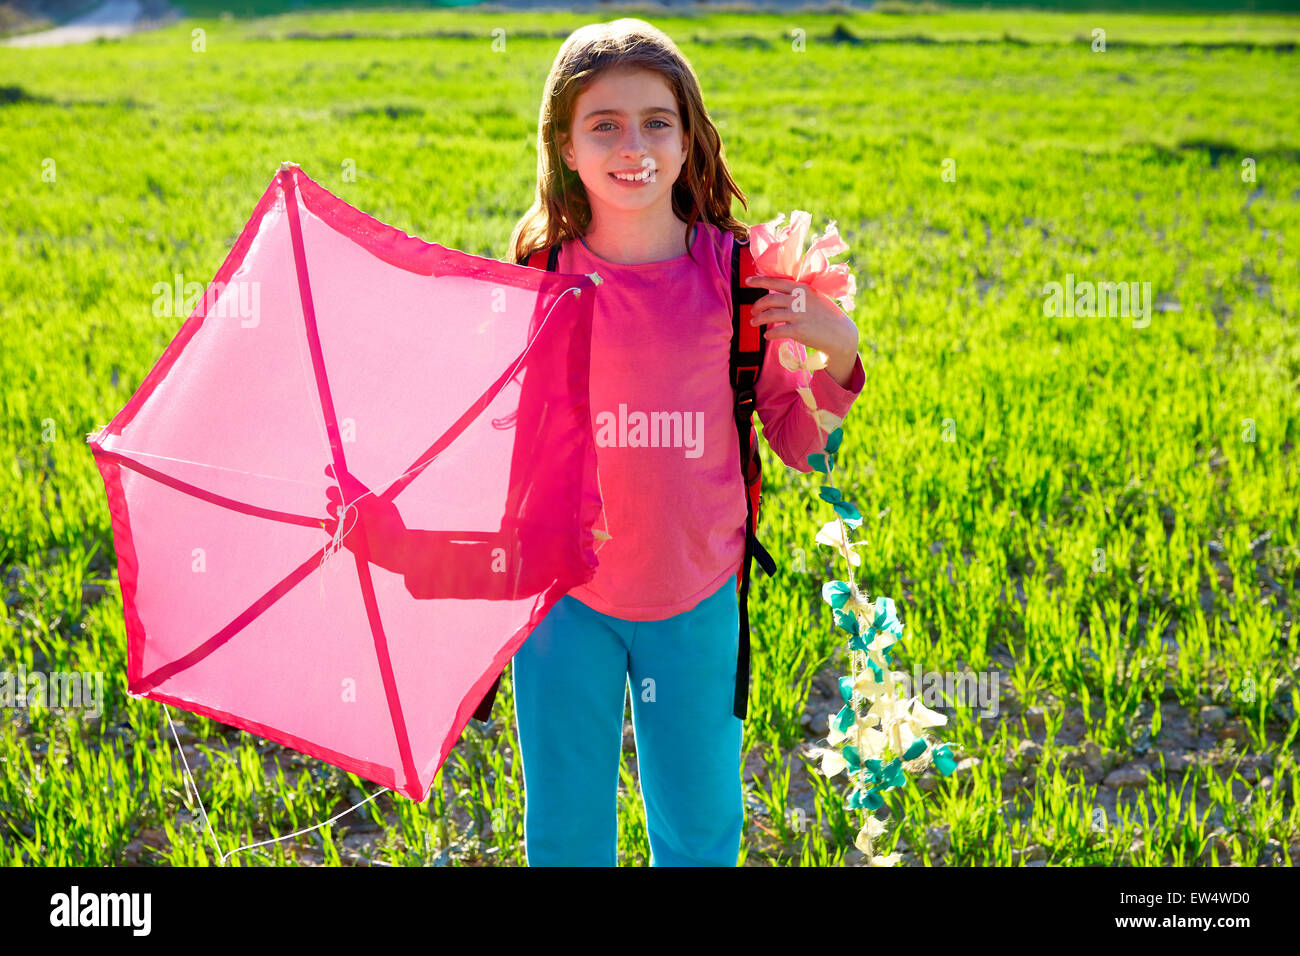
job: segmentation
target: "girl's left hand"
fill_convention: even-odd
[[[850,318],[832,299],[808,285],[784,277],[751,276],[747,281],[750,285],[766,287],[773,290],[752,305],[752,320],[755,325],[772,324],[763,334],[768,339],[788,338],[827,354],[828,360],[827,369],[838,381],[843,370],[845,382],[857,359],[859,331]]]
[[[365,537],[365,552],[371,562],[391,570],[398,570],[398,555],[402,553],[403,539],[407,530],[395,504],[378,497],[363,483],[345,470],[336,485],[326,487],[326,511],[329,516],[322,524],[324,531],[333,537],[337,527],[343,503],[340,497],[340,487],[349,504],[347,508],[355,511],[355,516],[343,515],[345,532],[341,544],[356,555],[362,547],[362,533]],[[335,479],[334,465],[327,465],[324,470],[327,477]]]

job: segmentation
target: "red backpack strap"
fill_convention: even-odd
[[[561,244],[558,242],[548,249],[544,247],[536,250],[530,254],[517,260],[517,264],[551,272],[557,271],[558,258]]]
[[[556,271],[561,244],[557,242],[548,249],[544,247],[516,260],[517,264],[551,272]],[[485,722],[490,720],[492,708],[502,675],[500,673],[487,691],[473,714],[474,719]]]
[[[756,431],[751,418],[755,409],[755,391],[767,349],[762,327],[751,325],[752,305],[767,293],[766,288],[746,286],[745,280],[755,273],[752,252],[748,240],[732,239],[731,267],[732,338],[729,371],[734,397],[734,411],[739,443],[741,468],[745,487],[747,511],[745,552],[738,576],[739,644],[733,712],[740,720],[746,717],[749,677],[749,644],[748,599],[751,560],[756,560],[769,575],[775,574],[776,566],[771,556],[758,541],[756,535],[761,499],[761,462]]]
[[[761,327],[751,324],[753,304],[767,293],[766,288],[746,286],[746,279],[755,274],[752,252],[748,241],[733,241],[731,260],[732,338],[730,360],[730,382],[735,393],[738,425],[743,413],[747,425],[752,429],[752,415],[755,405],[754,393],[766,351],[767,339],[763,337]],[[756,444],[745,440],[746,436],[742,433],[742,468],[747,486],[755,479],[750,456],[747,451],[756,449]]]

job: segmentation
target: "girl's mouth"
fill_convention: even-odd
[[[656,181],[656,171],[653,169],[638,174],[634,177],[622,178],[613,173],[608,174],[611,178],[622,186],[635,189]]]

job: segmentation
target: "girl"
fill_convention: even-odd
[[[747,228],[731,216],[731,197],[746,200],[732,179],[692,68],[668,36],[640,19],[583,26],[564,41],[547,78],[539,119],[537,200],[512,233],[512,260],[562,241],[558,271],[601,275],[594,306],[590,391],[608,533],[594,578],[563,597],[515,654],[513,680],[526,789],[525,840],[529,865],[616,865],[616,801],[626,685],[630,676],[638,768],[653,865],[736,866],[743,820],[743,792],[739,772],[742,721],[732,714],[738,647],[737,569],[743,557],[746,505],[727,369],[731,337],[729,278],[731,242],[747,239]],[[762,278],[757,283],[772,290],[752,307],[768,339],[788,338],[826,353],[830,361],[810,382],[819,406],[844,416],[864,384],[856,327],[833,301],[806,287],[806,311],[791,312],[795,282]],[[806,456],[821,449],[825,439],[794,387],[805,383],[782,366],[771,349],[756,389],[756,406],[768,441],[786,464],[809,473]],[[699,422],[691,447],[619,447],[617,426],[622,406],[630,413],[680,412],[686,435]]]
[[[746,202],[724,162],[719,134],[706,113],[695,73],[670,38],[640,19],[584,26],[565,40],[547,78],[539,119],[537,200],[512,232],[511,261],[561,241],[558,272],[601,275],[594,305],[589,390],[607,533],[593,580],[568,592],[537,626],[513,658],[513,682],[526,797],[525,850],[529,865],[616,866],[616,808],[626,689],[630,678],[638,768],[653,866],[736,866],[743,822],[743,792],[739,769],[743,722],[733,714],[738,646],[737,572],[744,556],[747,513],[728,370],[731,340],[730,247],[749,233],[730,213],[732,196]],[[856,327],[831,299],[790,280],[761,278],[756,283],[771,290],[751,310],[769,340],[786,338],[826,353],[829,363],[808,382],[820,407],[844,417],[864,384]],[[756,405],[767,441],[787,465],[809,473],[806,456],[822,449],[825,437],[795,390],[805,379],[781,365],[772,349],[756,386]],[[634,430],[617,424],[636,412],[678,416],[681,444],[625,440]],[[792,310],[801,287],[803,309]]]

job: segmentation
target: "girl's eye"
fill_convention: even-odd
[[[612,128],[614,124],[612,121],[603,121],[593,128],[593,131],[603,131],[602,128],[608,126]],[[661,124],[662,128],[666,128],[670,125],[665,121],[658,118],[654,118],[647,122]]]

